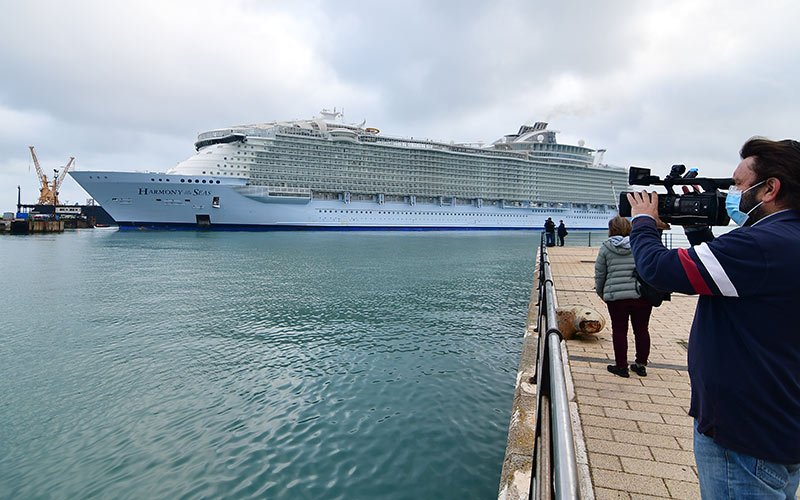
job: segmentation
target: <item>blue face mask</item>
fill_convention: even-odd
[[[726,210],[731,219],[739,226],[743,226],[748,219],[750,214],[764,202],[760,202],[746,213],[740,210],[740,206],[742,195],[748,191],[764,183],[765,180],[754,185],[743,191],[735,186],[730,186],[726,199]]]

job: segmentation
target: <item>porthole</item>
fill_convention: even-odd
[[[216,180],[216,184],[220,184],[220,181],[218,180]]]
[[[206,183],[206,180],[202,180],[202,183]]]
[[[185,179],[181,179],[180,182],[183,182],[181,183],[185,182]]]
[[[194,180],[195,183],[199,183],[200,181],[197,179]]]

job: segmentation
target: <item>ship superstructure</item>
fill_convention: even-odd
[[[75,172],[70,173],[123,227],[178,227],[276,229],[284,228],[463,229],[540,228],[547,217],[564,220],[571,228],[602,228],[616,212],[615,193],[628,187],[626,170],[600,164],[593,150],[582,145],[558,144],[555,132],[542,122],[522,126],[516,134],[505,135],[487,147],[382,135],[378,129],[343,122],[340,113],[323,111],[319,118],[238,126],[200,133],[195,144],[196,154],[163,173]]]

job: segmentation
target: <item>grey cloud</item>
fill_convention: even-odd
[[[195,135],[200,131],[242,123],[308,117],[323,107],[342,106],[349,121],[365,119],[386,133],[460,141],[488,141],[515,130],[522,121],[547,120],[568,140],[585,139],[588,146],[608,149],[605,160],[620,165],[639,164],[665,169],[674,162],[693,163],[722,177],[736,160],[739,146],[753,134],[777,138],[798,137],[796,91],[800,83],[795,61],[800,37],[793,25],[800,8],[790,1],[757,6],[743,1],[601,2],[464,1],[460,2],[301,2],[283,5],[253,1],[139,2],[126,4],[80,1],[67,3],[35,1],[7,4],[0,20],[0,118],[14,123],[0,123],[0,161],[0,210],[15,200],[17,180],[30,184],[26,146],[33,143],[55,162],[74,154],[82,168],[163,169],[190,155]]]
[[[624,22],[635,20],[634,11],[638,8],[627,3],[611,3],[600,14],[584,6],[572,7],[554,3],[545,7],[537,2],[465,3],[412,2],[381,9],[367,9],[355,19],[350,13],[354,10],[328,4],[327,13],[335,26],[338,12],[343,12],[346,29],[333,32],[331,41],[321,48],[336,69],[348,79],[362,81],[381,87],[387,113],[395,119],[416,121],[420,116],[441,115],[457,116],[478,106],[495,105],[545,81],[553,73],[573,71],[588,75],[606,71],[609,65],[619,65],[626,60],[631,33]],[[604,23],[616,20],[615,29],[603,29]]]

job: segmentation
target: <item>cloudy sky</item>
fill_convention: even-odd
[[[163,170],[194,153],[193,142],[201,131],[238,124],[315,116],[322,108],[344,108],[346,122],[366,122],[386,133],[461,142],[491,141],[529,121],[548,121],[564,143],[584,139],[588,147],[608,149],[604,160],[614,165],[647,165],[663,176],[673,162],[699,167],[702,174],[727,177],[736,165],[741,144],[755,134],[775,139],[800,138],[800,29],[800,3],[793,1],[533,1],[355,1],[139,0],[135,2],[4,0],[0,22],[0,211],[13,209],[20,184],[24,203],[38,199],[38,182],[27,147],[33,144],[48,175],[74,155],[78,169]],[[60,198],[83,202],[88,196],[68,177]]]

